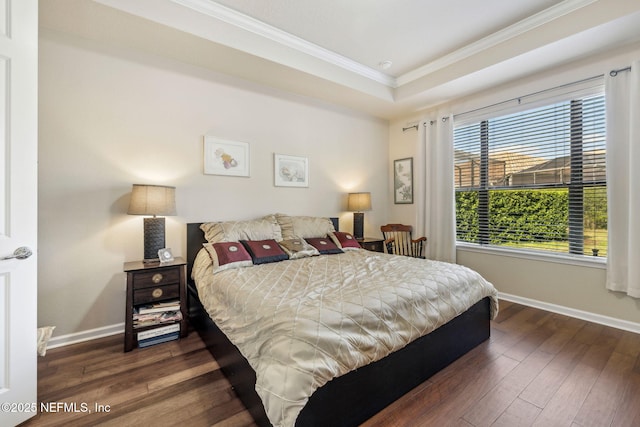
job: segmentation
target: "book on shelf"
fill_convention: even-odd
[[[139,314],[146,314],[162,312],[167,311],[173,311],[180,310],[180,300],[173,300],[171,301],[161,302],[144,305],[138,306],[136,309]]]
[[[148,338],[144,339],[138,339],[138,347],[142,348],[178,339],[179,337],[179,331],[175,332],[172,332],[161,335]]]
[[[148,339],[167,334],[176,332],[180,332],[180,323],[174,323],[169,325],[163,326],[139,332],[137,336],[138,341]]]
[[[133,320],[133,324],[134,328],[138,328],[146,326],[158,325],[159,324],[179,322],[183,319],[182,312],[178,310],[176,311],[165,311],[161,312],[144,314],[140,314],[134,311]]]

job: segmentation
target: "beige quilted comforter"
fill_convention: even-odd
[[[352,250],[343,254],[325,255],[229,270],[212,274],[210,258],[203,250],[196,259],[193,274],[201,300],[213,320],[247,359],[257,374],[256,390],[263,402],[268,416],[274,426],[293,426],[297,416],[312,393],[331,379],[382,358],[442,325],[466,310],[484,297],[490,296],[492,317],[497,314],[497,293],[494,287],[475,272],[459,265],[377,253],[364,250]]]

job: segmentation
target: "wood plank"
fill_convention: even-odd
[[[575,365],[587,348],[586,345],[574,341],[567,344],[563,350],[557,354],[554,358],[536,377],[518,397],[541,408],[544,408],[569,375]]]
[[[551,329],[544,327],[537,327],[527,334],[522,336],[520,340],[505,351],[504,355],[518,361],[523,361],[533,352],[538,349],[541,345],[547,342],[553,338],[554,333]]]
[[[465,413],[464,419],[476,426],[489,426],[500,417],[503,412],[512,404],[517,397],[530,383],[534,379],[538,372],[542,371],[546,366],[553,359],[554,355],[538,350],[532,354],[516,367],[495,387],[484,396]]]
[[[637,357],[640,352],[640,335],[625,331],[624,331],[615,350],[617,352],[631,356]]]
[[[596,380],[599,372],[595,369],[589,366],[582,364],[578,364],[567,377],[536,419],[533,425],[542,427],[571,425],[574,418],[581,407]]]
[[[494,388],[498,383],[518,365],[518,362],[505,356],[501,356],[471,376],[458,393],[454,394],[448,392],[447,398],[440,401],[436,411],[424,411],[414,418],[415,425],[445,425],[451,421],[460,418],[490,390]]]
[[[510,318],[516,314],[524,310],[525,306],[524,306],[500,300],[499,303],[499,312],[494,322],[495,324],[499,324]]]
[[[491,426],[494,427],[527,427],[531,426],[542,410],[534,405],[516,397],[512,403]]]
[[[611,426],[614,427],[619,427],[636,426],[640,425],[640,374],[633,372],[628,379],[628,383],[623,396],[619,404]]]
[[[599,376],[587,398],[577,414],[574,421],[585,427],[597,427],[611,424],[617,411],[618,406],[623,400],[624,392],[628,385],[627,381],[630,376],[635,362],[635,358],[621,353],[613,352],[606,365]]]

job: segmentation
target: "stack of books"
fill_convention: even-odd
[[[173,324],[159,327],[139,332],[137,335],[138,347],[142,348],[169,341],[176,340],[179,338],[180,330],[180,325],[178,322]]]
[[[134,307],[133,322],[134,328],[138,328],[155,325],[177,322],[182,320],[182,314],[180,310],[180,303],[177,301],[169,301]]]

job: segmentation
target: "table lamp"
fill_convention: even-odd
[[[348,210],[354,212],[354,218],[353,223],[354,231],[353,233],[355,238],[360,240],[364,239],[363,233],[364,221],[364,211],[371,210],[371,197],[370,192],[361,192],[357,193],[348,193]]]
[[[133,215],[150,215],[153,217],[144,218],[144,263],[159,262],[158,254],[158,250],[165,248],[165,217],[157,217],[157,215],[169,216],[176,215],[175,194],[175,187],[154,185],[133,184],[129,207],[127,213]]]

